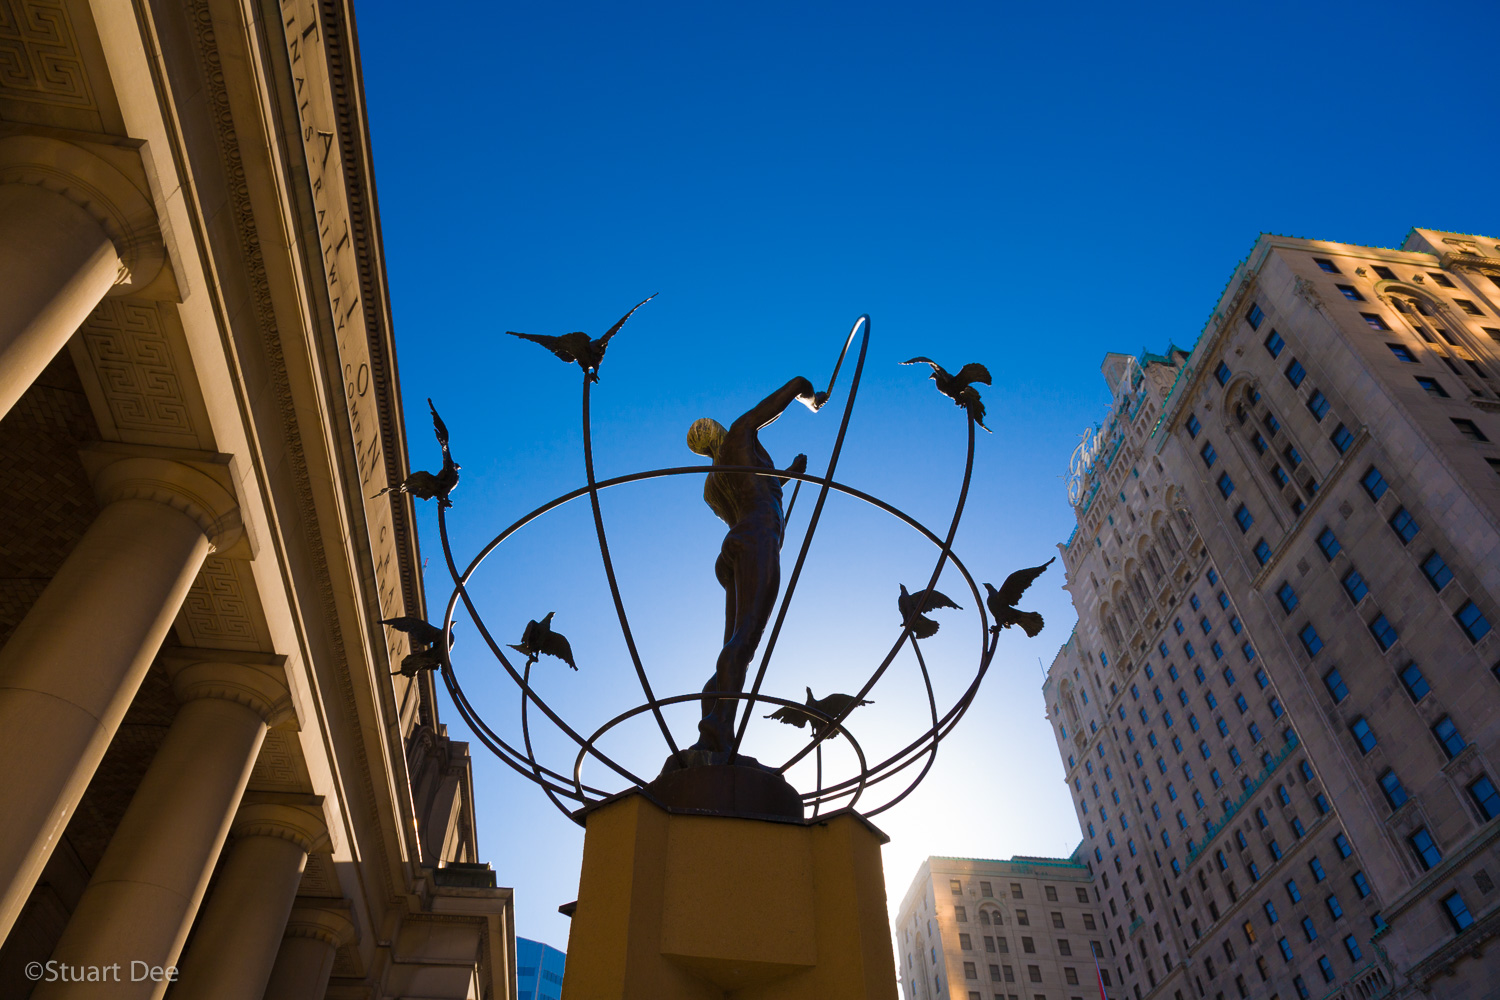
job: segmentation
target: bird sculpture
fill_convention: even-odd
[[[901,614],[903,626],[909,625],[912,633],[916,638],[923,639],[929,638],[939,630],[938,623],[920,612],[928,612],[944,608],[961,609],[959,605],[943,594],[935,590],[920,591],[910,595],[904,585],[900,585],[900,593],[898,597],[898,608]]]
[[[438,670],[442,664],[440,645],[444,640],[444,630],[416,616],[401,616],[381,621],[381,624],[389,626],[408,635],[412,644],[412,650],[403,659],[398,670],[392,673],[412,678],[423,670]],[[451,630],[446,637],[450,650],[455,640]]]
[[[457,485],[461,466],[453,460],[449,446],[449,435],[448,430],[429,398],[428,402],[433,421],[435,435],[442,451],[443,463],[441,471],[435,474],[425,471],[411,472],[401,483],[381,489],[371,499],[390,493],[405,493],[422,500],[437,499],[442,507],[451,507],[450,493]]]
[[[562,660],[570,667],[576,671],[577,667],[568,641],[565,636],[552,630],[551,625],[555,612],[550,612],[540,621],[530,620],[524,630],[521,642],[510,647],[526,656],[528,666],[535,663],[541,654],[550,655]]]
[[[965,408],[972,419],[989,433],[989,429],[984,423],[985,409],[978,392],[973,383],[991,384],[991,376],[986,367],[977,363],[966,364],[956,375],[948,372],[935,362],[925,357],[920,356],[901,363],[905,365],[924,363],[932,367],[931,378],[940,392],[954,401],[956,405]]]
[[[1038,613],[1018,610],[1015,606],[1029,587],[1045,570],[1055,560],[1055,556],[1042,565],[1016,571],[1009,575],[999,590],[989,583],[985,584],[988,595],[985,603],[996,621],[990,631],[997,634],[999,630],[1018,624],[1029,637],[1035,637],[1042,629],[1044,624],[1042,616]]]
[[[510,335],[540,344],[566,363],[577,363],[591,381],[596,383],[600,380],[598,372],[610,340],[637,310],[656,296],[654,294],[636,305],[598,339],[592,339],[584,332],[573,332],[558,336],[529,334],[512,331],[505,331]]]
[[[806,690],[806,706],[821,713],[817,715],[794,706],[785,706],[765,716],[800,729],[806,724],[811,726],[814,737],[820,737],[833,725],[831,721],[850,708],[872,704],[870,700],[856,700],[854,696],[840,693],[831,694],[822,699],[816,699],[809,686]]]

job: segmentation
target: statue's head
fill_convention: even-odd
[[[694,453],[709,457],[716,457],[723,440],[727,433],[722,424],[711,418],[705,417],[697,420],[691,425],[687,435],[687,445]]]

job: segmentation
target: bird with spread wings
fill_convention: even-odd
[[[915,594],[910,594],[902,583],[898,597],[898,609],[901,615],[903,626],[909,625],[913,636],[919,639],[929,638],[939,630],[939,624],[924,613],[945,608],[961,610],[961,607],[945,595],[934,589],[920,591]]]
[[[989,583],[985,584],[988,595],[985,603],[996,621],[990,630],[995,633],[1014,625],[1019,625],[1029,637],[1034,637],[1042,630],[1044,623],[1041,613],[1022,611],[1015,607],[1030,586],[1055,560],[1055,556],[1042,565],[1016,571],[1009,575],[999,590]]]
[[[552,630],[551,625],[555,612],[549,612],[541,621],[533,620],[529,621],[523,632],[521,642],[509,646],[527,657],[527,665],[535,664],[540,655],[549,655],[560,659],[575,671],[578,669],[569,643],[565,636]]]
[[[417,616],[400,616],[380,622],[408,635],[412,644],[412,651],[404,657],[398,670],[393,672],[411,678],[423,670],[438,670],[442,664],[440,647],[444,640],[444,630]],[[447,645],[451,649],[454,642],[454,634],[450,631],[446,636]]]
[[[422,471],[411,472],[402,482],[379,490],[371,499],[390,493],[403,493],[425,500],[437,498],[443,507],[452,507],[449,495],[458,483],[460,466],[453,458],[449,446],[449,432],[429,398],[428,402],[433,422],[435,435],[440,446],[443,457],[443,468],[437,473]]]
[[[872,704],[870,700],[857,700],[849,694],[835,693],[817,700],[808,686],[806,692],[806,706],[823,714],[817,715],[794,706],[785,706],[765,716],[800,729],[805,725],[810,725],[814,736],[819,737],[833,725],[831,721],[849,708]]]
[[[951,374],[929,358],[919,356],[901,363],[907,365],[923,363],[928,364],[932,370],[930,377],[940,392],[954,401],[955,405],[965,408],[972,419],[988,432],[989,428],[984,424],[985,409],[974,383],[991,384],[991,376],[984,364],[968,363],[956,374]]]
[[[654,294],[636,305],[599,338],[591,339],[586,332],[576,331],[561,335],[538,335],[509,331],[505,333],[540,344],[565,363],[577,363],[593,383],[599,382],[599,369],[610,341],[636,310],[657,296]]]

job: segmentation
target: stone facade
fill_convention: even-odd
[[[468,746],[447,738],[432,676],[392,676],[410,646],[381,620],[425,611],[411,500],[375,494],[408,469],[352,10],[339,0],[0,0],[0,594],[0,749],[13,763],[0,783],[0,996],[217,998],[515,997],[513,900],[478,857]],[[156,972],[132,979],[133,961]]]
[[[1114,399],[1105,425],[1076,455],[1071,490],[1079,525],[1061,550],[1079,625],[1051,666],[1044,691],[1084,836],[1079,855],[1095,876],[1110,927],[1107,964],[1133,997],[1377,997],[1431,992],[1460,999],[1492,996],[1493,939],[1500,926],[1500,646],[1500,436],[1500,240],[1415,229],[1399,251],[1263,235],[1235,273],[1193,350],[1106,358],[1103,369]]]
[[[1074,1000],[1097,996],[1095,955],[1103,952],[1106,927],[1088,867],[1074,859],[1016,857],[1006,860],[929,857],[919,869],[897,912],[895,931],[899,975],[905,1000]]]

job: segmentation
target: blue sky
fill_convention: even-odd
[[[1080,432],[1103,412],[1102,354],[1193,343],[1231,272],[1261,231],[1395,247],[1413,225],[1500,235],[1500,210],[1487,182],[1499,152],[1492,103],[1483,99],[1500,8],[1476,1],[1423,9],[1380,3],[1222,5],[798,4],[448,4],[438,35],[394,0],[363,0],[357,13],[413,468],[436,465],[423,398],[433,396],[449,425],[464,477],[452,513],[456,548],[470,554],[527,509],[583,483],[577,371],[501,331],[599,333],[639,299],[659,291],[612,344],[593,406],[600,476],[693,462],[682,436],[699,415],[728,421],[796,373],[824,383],[843,334],[862,311],[874,317],[870,361],[838,476],[937,526],[947,522],[963,465],[963,419],[904,358],[926,353],[951,368],[981,360],[996,377],[985,397],[995,435],[980,435],[971,508],[956,549],[984,581],[1049,558],[1073,526],[1061,476]],[[1067,854],[1080,839],[1041,702],[1039,659],[1049,664],[1075,620],[1055,564],[1027,599],[1050,623],[1035,641],[1008,633],[978,699],[919,791],[876,821],[892,838],[884,857],[893,907],[925,855]],[[910,531],[847,500],[831,502],[767,684],[777,693],[854,689],[894,635],[896,584],[925,582],[932,554]],[[696,691],[710,671],[723,620],[712,567],[723,528],[700,501],[698,482],[678,479],[615,491],[603,503],[617,565],[648,670],[670,692]],[[579,674],[543,660],[538,685],[572,718],[594,721],[639,699],[604,586],[586,507],[575,504],[524,530],[487,565],[476,588],[495,633],[516,642],[527,619],[552,611],[579,654]],[[568,924],[555,907],[575,898],[583,832],[474,744],[482,855],[517,892],[518,932],[565,948]],[[463,625],[455,654],[466,688],[496,728],[514,727],[517,696]],[[878,688],[855,735],[875,746],[921,729],[910,670]],[[798,407],[762,436],[778,462],[805,451],[815,471],[825,464],[842,400],[815,417]],[[974,622],[955,612],[926,652],[950,702],[973,672]],[[448,591],[430,505],[420,511],[430,609],[439,615]],[[647,768],[666,756],[658,734],[622,729],[615,749]],[[746,749],[774,757],[795,733],[764,722]],[[941,585],[973,615],[951,574]],[[563,743],[544,740],[544,750],[570,762]]]

